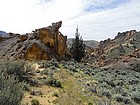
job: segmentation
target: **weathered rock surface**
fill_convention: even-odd
[[[60,22],[52,23],[52,26],[44,27],[45,28],[36,29],[33,33],[29,33],[24,35],[15,34],[11,33],[9,33],[9,37],[0,37],[0,58],[4,58],[11,59],[9,58],[20,59],[38,60],[47,59],[55,58],[58,59],[64,57],[65,57],[66,49],[66,45],[67,37],[62,35],[60,31],[59,33],[59,28],[61,27],[62,23],[62,21],[58,21]]]

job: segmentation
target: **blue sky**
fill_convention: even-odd
[[[8,32],[13,32],[22,34],[24,33],[28,33],[35,29],[44,27],[49,26],[52,22],[56,22],[62,20],[63,22],[62,26],[60,30],[63,34],[68,36],[69,38],[74,37],[75,30],[78,24],[79,27],[79,31],[83,38],[83,39],[94,40],[98,40],[98,41],[106,39],[110,37],[110,38],[114,38],[117,33],[129,30],[133,30],[135,29],[139,31],[140,31],[140,0],[0,0],[0,11],[1,15],[0,20],[0,30],[2,30]]]
[[[97,11],[95,12],[99,11],[98,12],[102,10],[111,9],[116,8],[121,5],[125,4],[131,0],[106,0],[106,3],[105,1],[101,2],[99,0],[99,2],[92,0],[92,1],[87,7],[85,10],[88,12],[93,12]]]

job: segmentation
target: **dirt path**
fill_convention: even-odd
[[[37,99],[41,105],[56,105],[52,102],[57,99],[57,97],[53,95],[56,94],[58,91],[58,89],[54,87],[49,86],[44,84],[40,84],[40,85],[30,87],[28,92],[27,90],[24,94],[23,100],[22,101],[22,105],[31,105],[31,100],[33,99]],[[39,64],[35,63],[32,65],[32,67],[35,71],[37,70],[41,71],[45,69],[43,68],[39,68]],[[39,73],[34,73],[36,74],[32,77],[36,79],[38,78],[45,77],[46,77],[46,75],[42,75]],[[29,94],[33,91],[37,91],[41,92],[41,95],[33,95]]]

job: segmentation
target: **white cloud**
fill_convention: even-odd
[[[63,21],[62,27],[60,29],[61,32],[69,37],[74,37],[75,30],[77,26],[78,24],[79,26],[79,30],[84,39],[88,39],[101,40],[105,39],[109,37],[113,38],[119,30],[120,31],[124,31],[134,29],[140,30],[140,1],[138,0],[130,0],[132,1],[126,3],[125,1],[130,1],[128,0],[1,0],[0,3],[0,14],[1,12],[0,21],[0,30],[22,33],[30,32],[35,29],[47,26],[54,22],[61,20]]]
[[[118,8],[109,9],[98,12],[93,12],[86,14],[83,15],[77,18],[74,19],[76,20],[71,20],[69,27],[73,27],[71,26],[78,24],[80,28],[81,35],[83,35],[83,38],[86,39],[92,39],[101,40],[105,39],[109,37],[113,38],[119,30],[120,32],[129,30],[134,29],[140,30],[140,10],[140,1],[134,0],[130,2],[129,3],[118,6],[116,7]],[[72,30],[74,30],[75,27],[71,29]],[[72,31],[70,34],[72,35]],[[68,30],[67,31],[68,33]]]

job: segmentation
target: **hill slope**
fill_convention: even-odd
[[[98,47],[91,52],[90,52],[89,56],[90,55],[92,55],[92,56],[89,57],[93,58],[91,57],[93,56],[95,59],[92,60],[98,59],[96,60],[98,60],[100,64],[99,65],[101,66],[106,65],[108,64],[117,62],[120,58],[124,56],[129,55],[134,52],[138,50],[139,48],[140,50],[140,32],[134,31],[136,30],[132,30],[130,31],[125,32],[121,33],[117,33],[119,34],[113,39],[108,38],[107,40],[101,41],[100,42],[99,47]],[[139,55],[139,52],[136,54]]]
[[[91,73],[92,72],[94,71],[94,68],[91,68],[90,66],[78,63],[72,61],[64,62],[58,62],[54,60],[52,60],[50,61],[45,62],[47,61],[38,62],[37,64],[33,64],[34,69],[32,72],[32,77],[33,81],[37,81],[35,82],[36,84],[34,85],[29,87],[29,91],[25,92],[24,97],[22,101],[23,105],[28,104],[30,105],[32,99],[37,99],[41,105],[58,105],[56,104],[63,105],[95,105],[108,103],[109,105],[110,101],[106,97],[102,97],[97,95],[96,86],[97,88],[98,83],[93,77]],[[112,99],[111,103],[117,105],[115,101],[113,100]],[[62,85],[58,85],[59,82]]]
[[[89,51],[87,55],[94,58],[86,60],[90,63],[79,63],[75,61],[71,60],[67,61],[61,61],[59,62],[54,59],[49,61],[43,60],[36,62],[32,62],[26,61],[24,68],[27,73],[26,73],[21,76],[27,78],[26,89],[22,102],[22,105],[31,105],[32,100],[37,100],[34,102],[38,102],[42,105],[127,105],[140,105],[140,41],[140,33],[133,30],[126,32],[120,33],[113,39],[108,39],[100,42],[99,46]],[[13,43],[14,41],[18,41],[21,36],[17,35],[11,37],[7,39],[7,42],[2,40],[0,46],[2,46],[4,51],[7,53],[11,51],[10,48],[13,48],[14,44]],[[18,59],[16,66],[9,66],[5,65],[2,67],[6,67],[4,70],[8,67],[13,69],[12,73],[13,72],[19,70],[17,65],[20,63]],[[28,39],[23,40],[26,36],[22,36],[23,37],[22,41],[17,45],[24,44]],[[36,36],[30,38],[30,42],[34,41],[37,42]],[[3,45],[5,45],[9,49],[4,49]],[[24,46],[20,49],[24,51]],[[0,65],[4,62],[1,60]],[[0,54],[3,54],[2,49]],[[12,40],[13,42],[9,41]],[[23,71],[23,65],[22,68]],[[16,48],[15,51],[16,53]]]
[[[4,36],[8,34],[4,31],[0,31],[0,36]]]
[[[94,48],[98,46],[99,44],[99,42],[94,40],[84,40],[84,42],[87,48]],[[72,44],[72,42],[73,38],[69,38],[68,40],[67,38],[67,42],[68,46]]]

